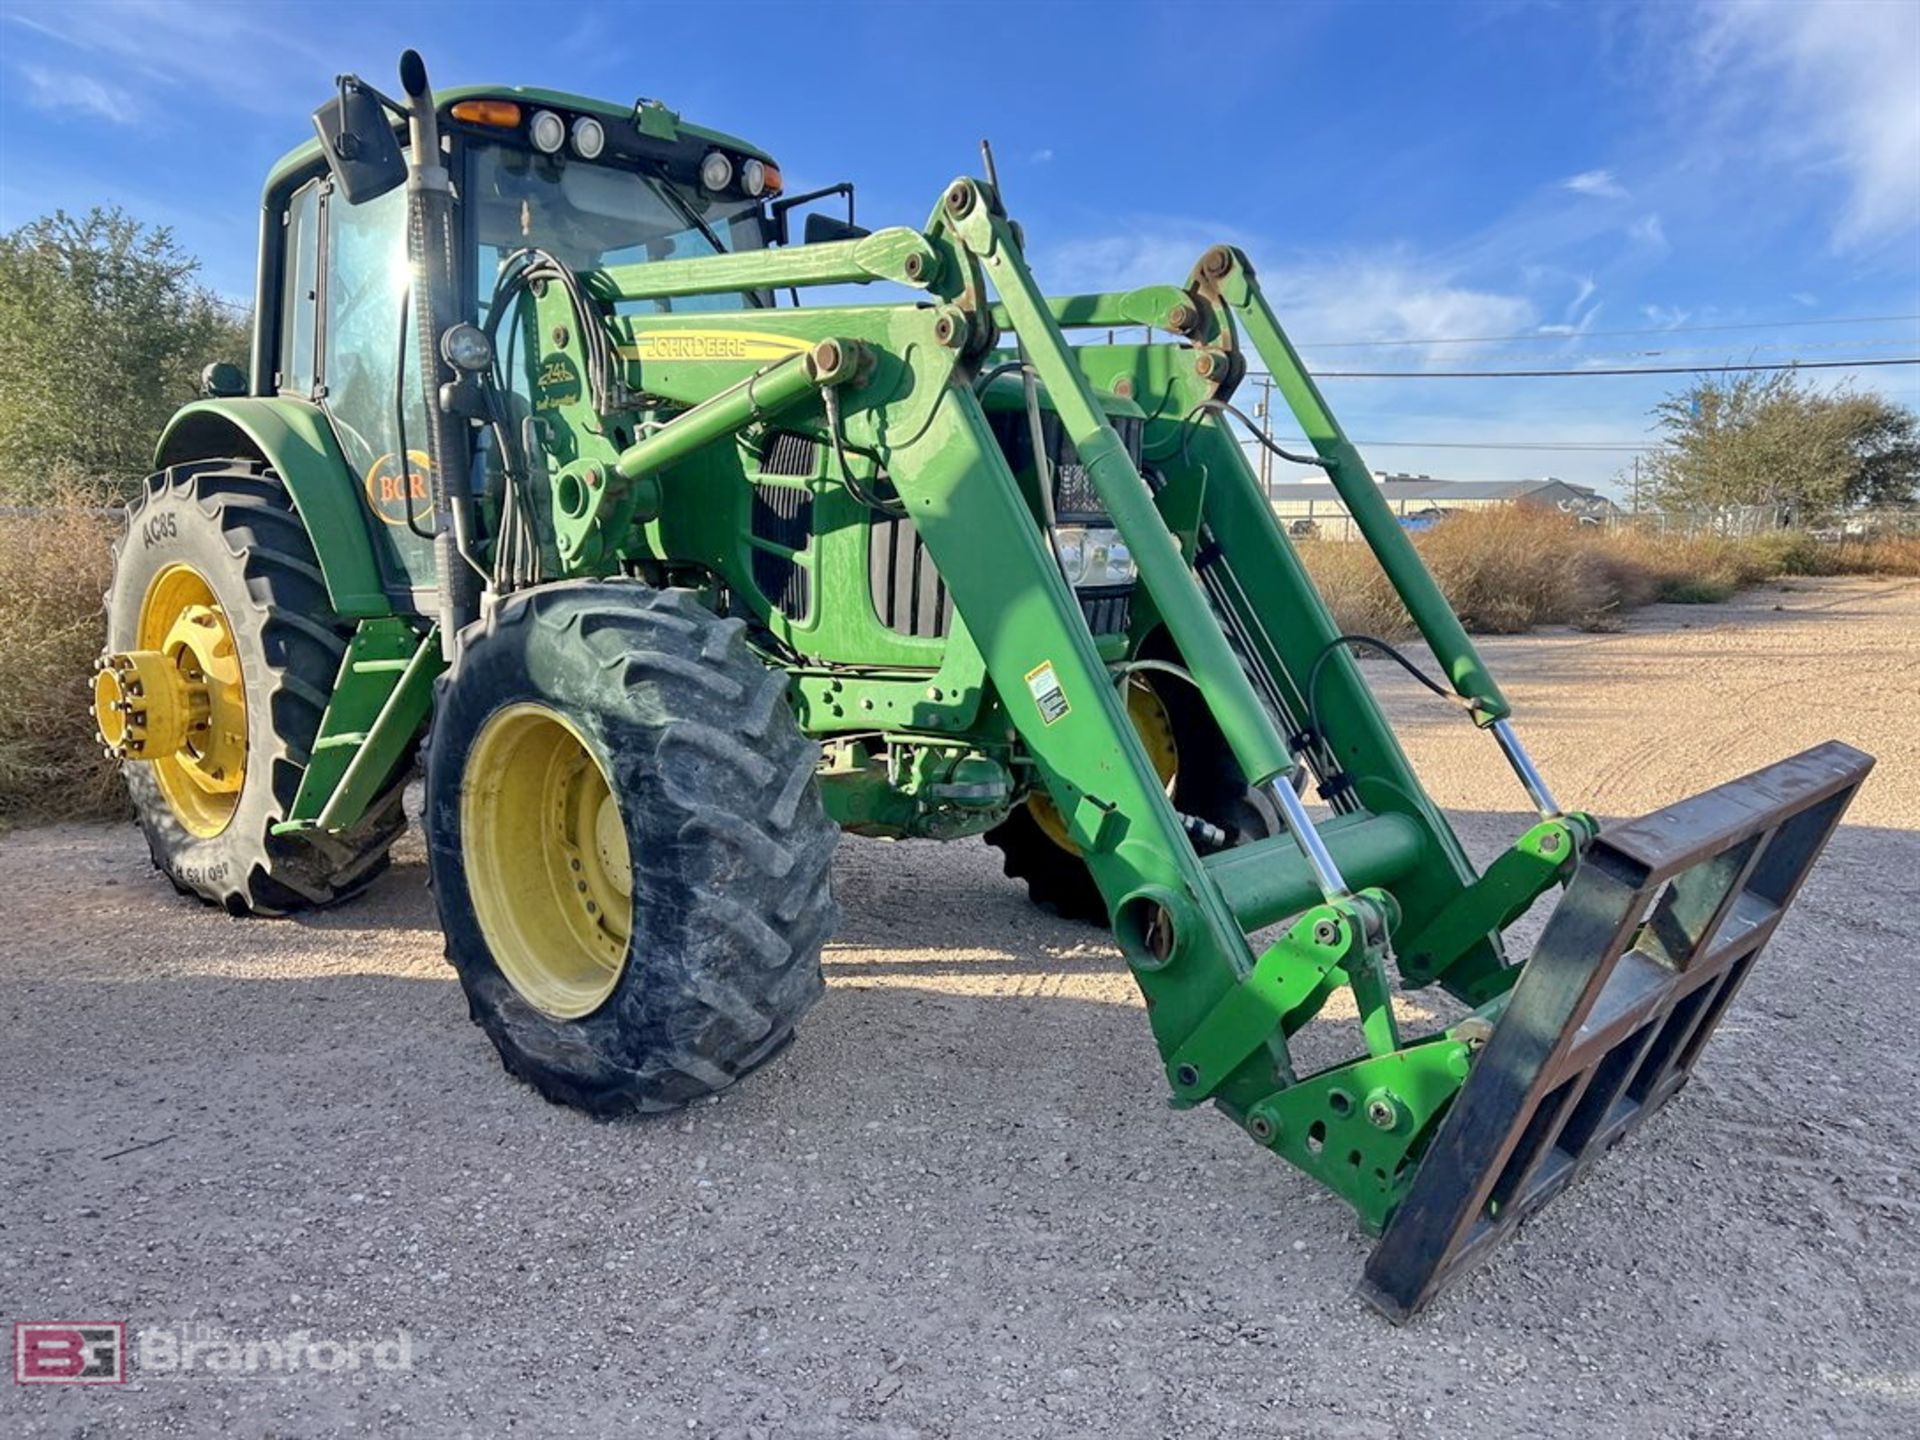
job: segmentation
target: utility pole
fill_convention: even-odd
[[[1255,413],[1261,422],[1262,435],[1271,444],[1271,398],[1272,380],[1270,376],[1263,376],[1261,380],[1261,397]],[[1260,477],[1263,491],[1270,508],[1273,502],[1272,450],[1263,444],[1260,453]]]
[[[1637,516],[1640,512],[1641,506],[1641,463],[1639,455],[1635,455],[1633,459],[1633,477],[1631,487],[1631,501],[1632,513]]]

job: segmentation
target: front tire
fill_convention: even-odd
[[[728,1086],[784,1047],[798,1019],[823,992],[819,953],[837,921],[828,872],[839,830],[825,817],[814,778],[819,749],[801,736],[785,700],[786,677],[765,667],[746,647],[741,621],[717,618],[685,591],[657,591],[633,582],[575,580],[514,595],[465,635],[460,657],[442,683],[426,757],[429,866],[452,965],[506,1068],[553,1100],[602,1115],[673,1108]]]

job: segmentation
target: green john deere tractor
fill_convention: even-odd
[[[820,953],[836,922],[828,871],[837,833],[988,842],[1040,904],[1108,925],[1143,994],[1175,1106],[1206,1103],[1349,1202],[1380,1237],[1363,1288],[1376,1307],[1403,1318],[1677,1090],[1872,762],[1831,743],[1616,829],[1556,804],[1509,724],[1509,707],[1283,334],[1245,254],[1217,245],[1171,283],[1117,293],[1044,294],[992,177],[951,182],[922,227],[858,228],[850,186],[786,197],[774,158],[662,107],[495,86],[435,94],[410,51],[397,101],[349,75],[265,186],[252,377],[221,367],[167,429],[119,550],[95,705],[103,742],[120,757],[157,865],[180,889],[239,914],[277,915],[350,898],[376,875],[403,820],[399,796],[423,736],[430,873],[452,963],[507,1068],[551,1098],[601,1114],[669,1108],[728,1086],[780,1048],[821,990]],[[1253,361],[1265,368],[1329,477],[1471,718],[1506,755],[1539,820],[1480,873],[1424,791],[1249,469],[1232,397]],[[1357,1008],[1363,1053],[1312,1074],[1295,1069],[1288,1040],[1343,989]],[[1457,996],[1464,1018],[1432,1034],[1403,1034],[1394,976]],[[1531,958],[1509,958],[1501,933],[1550,887],[1566,890]],[[887,285],[883,303],[801,305],[805,288]]]

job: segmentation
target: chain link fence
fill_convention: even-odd
[[[1605,528],[1684,537],[1707,536],[1746,538],[1781,531],[1798,531],[1824,541],[1861,540],[1883,537],[1920,535],[1920,507],[1890,508],[1817,516],[1796,515],[1790,506],[1746,506],[1707,511],[1623,511],[1603,518]]]
[[[1920,507],[1892,508],[1851,512],[1842,516],[1795,516],[1792,507],[1767,505],[1692,511],[1560,509],[1580,524],[1607,531],[1688,538],[1705,537],[1750,538],[1783,531],[1805,533],[1818,540],[1836,542],[1920,535]],[[1337,499],[1275,504],[1276,518],[1294,540],[1359,540],[1359,530]],[[1450,518],[1501,507],[1481,504],[1444,507],[1398,501],[1391,506],[1404,529],[1418,533],[1444,523]]]

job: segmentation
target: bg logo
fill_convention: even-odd
[[[125,1322],[16,1322],[14,1329],[14,1378],[17,1384],[116,1384],[126,1381]]]

